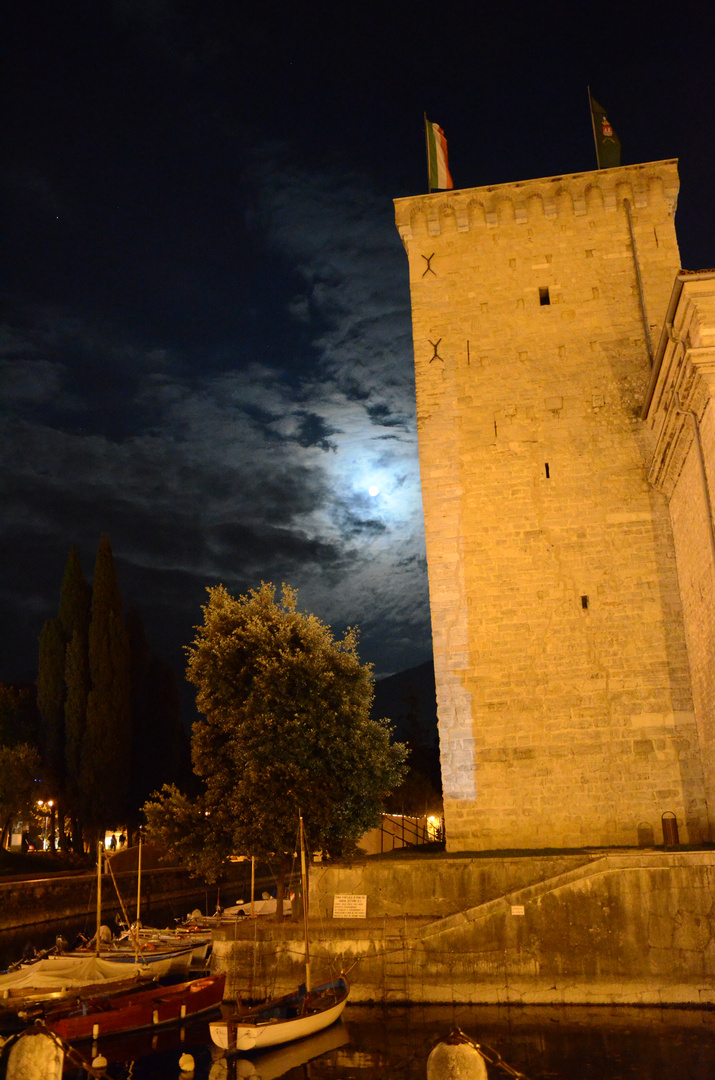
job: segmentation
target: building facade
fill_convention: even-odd
[[[650,833],[660,843],[662,814],[676,815],[682,843],[711,839],[706,771],[712,764],[712,722],[702,711],[715,685],[700,686],[691,674],[692,634],[687,631],[667,485],[651,475],[658,433],[643,417],[653,396],[654,354],[680,264],[674,221],[678,184],[675,160],[396,200],[396,221],[409,258],[419,437],[447,838],[449,851],[631,845]]]

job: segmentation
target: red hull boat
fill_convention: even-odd
[[[46,1012],[45,1025],[68,1042],[90,1039],[181,1022],[218,1008],[222,1002],[226,977],[223,973],[170,986],[161,986],[110,996],[100,994],[75,1001],[72,1006]]]

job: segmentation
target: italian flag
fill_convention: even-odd
[[[425,115],[429,181],[429,187],[430,191],[437,189],[452,189],[454,185],[448,168],[447,144],[444,132],[438,124],[429,121]]]

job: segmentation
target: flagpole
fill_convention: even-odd
[[[589,108],[592,124],[592,128],[594,139],[595,148],[597,160],[597,169],[600,170],[601,166],[599,155],[597,138],[593,110],[593,106],[590,91],[590,86],[588,86],[587,90],[589,101]]]
[[[425,133],[426,143],[426,152],[428,172],[428,194],[432,194],[432,189],[430,183],[431,179],[430,160],[430,148],[428,128],[428,120],[425,111],[424,114]]]

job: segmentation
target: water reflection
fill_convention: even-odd
[[[194,1080],[374,1080],[424,1080],[426,1059],[434,1042],[456,1025],[476,1040],[493,1047],[507,1063],[533,1080],[670,1080],[677,1075],[686,1080],[711,1080],[715,1073],[715,1011],[708,1010],[596,1007],[459,1007],[435,1006],[387,1009],[363,1006],[348,1006],[342,1021],[325,1032],[290,1046],[227,1061],[210,1042],[206,1022],[152,1036],[151,1032],[129,1044],[124,1040],[109,1040],[100,1047],[109,1061],[108,1074],[117,1080],[179,1080],[178,1059],[187,1050],[195,1058]],[[490,1080],[505,1076],[503,1072],[490,1065]]]

